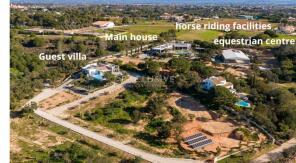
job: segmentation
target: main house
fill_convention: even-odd
[[[176,42],[166,43],[152,48],[151,51],[152,54],[160,54],[165,52],[169,50],[190,50],[191,48],[191,44],[189,43],[187,43],[183,41],[179,42]]]
[[[101,28],[113,28],[115,26],[114,22],[108,21],[97,21],[91,24],[93,25],[93,26]]]
[[[225,78],[221,76],[215,77],[217,76],[212,76],[208,78],[204,80],[203,80],[202,84],[202,88],[205,90],[210,90],[216,86],[220,86],[224,87],[228,89],[232,92],[235,92],[233,85],[231,82],[227,82]]]
[[[246,64],[250,64],[250,59],[246,54],[239,50],[231,49],[226,49],[228,50],[223,50],[222,53],[222,62],[227,63],[231,63]]]

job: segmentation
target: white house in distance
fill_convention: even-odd
[[[176,50],[190,50],[191,48],[191,44],[190,43],[180,42],[175,42],[177,43],[173,43],[173,49]]]
[[[208,78],[204,80],[203,80],[202,84],[202,88],[205,90],[209,90],[216,86],[220,86],[224,87],[228,89],[232,92],[235,92],[233,85],[231,82],[227,82],[225,78],[221,76],[215,77],[217,76],[212,76]]]
[[[93,26],[101,28],[113,28],[115,26],[114,22],[108,21],[97,21],[91,24],[93,25]]]
[[[239,50],[231,49],[226,49],[228,50],[223,50],[222,53],[222,61],[225,63],[233,63],[246,64],[250,64],[250,59],[246,54]]]
[[[296,31],[296,27],[292,26],[279,26],[279,31],[286,34],[290,34]]]
[[[176,42],[168,43],[161,45],[155,47],[151,49],[152,54],[153,53],[157,53],[156,54],[162,53],[168,50],[190,50],[191,48],[191,44],[189,43],[187,43],[183,41],[181,42]]]

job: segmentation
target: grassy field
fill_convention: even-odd
[[[134,25],[122,27],[116,28],[122,30],[123,30],[129,33],[138,34],[157,34],[157,35],[161,33],[161,32],[165,32],[169,30],[170,29],[174,29],[174,25],[172,24],[162,24],[157,25]]]
[[[175,28],[174,24],[168,23],[164,23],[160,24],[150,25],[146,24],[138,25],[134,25],[123,27],[116,28],[116,30],[127,31],[125,32],[136,34],[143,34],[141,35],[148,34],[155,34],[157,35],[161,33],[161,32],[165,32],[171,29],[175,29]],[[197,39],[205,41],[211,41],[221,35],[223,35],[223,32],[216,31],[210,30],[189,30],[187,31],[183,30],[181,31],[177,31],[177,39],[181,40],[192,41]]]
[[[252,37],[262,32],[258,31],[246,31],[240,30],[242,31],[238,31],[239,33],[240,34],[247,37]]]
[[[216,38],[221,35],[223,35],[223,32],[216,31],[210,30],[192,30],[190,31],[183,31],[177,32],[177,39],[181,40],[190,41],[197,40],[208,41],[212,41]]]
[[[269,20],[264,19],[254,20],[238,19],[232,19],[228,18],[230,19],[216,19],[200,20],[195,22],[197,23],[204,24],[218,22],[216,23],[223,24],[233,24],[235,22],[238,24],[245,24],[249,22],[252,22],[264,24],[271,24],[272,27],[276,27],[278,25],[275,23],[271,23],[267,21]]]

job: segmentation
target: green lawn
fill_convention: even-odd
[[[164,23],[163,24],[151,25],[133,25],[124,27],[120,27],[116,29],[119,30],[123,30],[129,33],[138,34],[160,34],[161,32],[165,32],[169,30],[169,29],[173,29],[175,28],[174,24]],[[221,35],[223,35],[223,32],[208,30],[189,30],[187,31],[183,30],[177,32],[177,39],[181,40],[192,41],[197,39],[205,41],[211,41]]]
[[[161,32],[165,32],[169,30],[170,29],[174,29],[174,25],[172,24],[165,24],[161,25],[134,25],[122,27],[117,28],[117,29],[126,31],[127,32],[135,34],[157,34],[157,35],[161,33]]]
[[[212,41],[216,38],[221,35],[223,35],[223,33],[218,31],[208,30],[191,30],[189,31],[181,31],[177,33],[177,39],[181,40],[190,41],[197,40],[208,41]]]

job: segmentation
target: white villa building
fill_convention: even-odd
[[[231,82],[227,82],[225,78],[221,76],[215,77],[217,76],[211,76],[211,77],[204,80],[203,79],[202,86],[204,90],[209,90],[216,86],[220,86],[224,87],[228,89],[232,92],[235,92],[233,85]]]
[[[191,44],[189,43],[187,43],[183,41],[181,42],[176,42],[166,43],[162,45],[157,46],[151,49],[151,51],[153,54],[157,53],[155,54],[159,54],[169,50],[190,50],[191,48]]]
[[[93,64],[89,64],[83,67],[82,68],[82,72],[86,74],[88,76],[94,78],[92,79],[101,80],[105,80],[104,77],[104,73],[109,72],[110,72],[115,75],[122,75],[122,74],[119,69],[119,66],[111,64],[99,63],[91,63]]]

